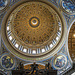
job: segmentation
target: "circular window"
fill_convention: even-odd
[[[26,55],[27,61],[28,59],[27,57],[29,57],[29,61],[32,56],[32,59],[36,60],[37,59],[33,58],[33,56],[35,57],[39,57],[49,53],[54,49],[58,45],[60,40],[61,40],[62,34],[63,36],[62,31],[64,26],[62,25],[64,25],[62,21],[61,17],[59,13],[56,9],[52,4],[48,3],[48,1],[32,1],[26,0],[28,1],[21,1],[15,4],[7,13],[8,15],[5,16],[4,23],[6,23],[2,25],[2,29],[5,29],[1,31],[5,33],[1,34],[6,37],[3,38],[4,41],[4,39],[7,40],[3,42],[7,43],[5,42],[7,41],[8,42],[10,46],[8,46],[9,48],[12,53],[14,52],[13,49],[17,52],[21,54],[22,54],[22,57],[24,54],[24,58]],[[10,47],[11,47],[13,48],[10,49]],[[66,28],[65,26],[64,30]]]

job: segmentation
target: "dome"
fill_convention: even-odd
[[[17,56],[18,55],[22,57],[22,59],[29,60],[30,60],[31,57],[33,59],[31,60],[36,60],[36,58],[38,58],[37,61],[38,60],[40,56],[41,57],[45,55],[49,54],[54,51],[55,51],[55,49],[59,44],[59,43],[62,38],[63,34],[62,35],[62,30],[64,30],[64,25],[65,21],[63,24],[63,18],[60,17],[62,16],[58,11],[57,9],[56,11],[56,7],[55,7],[51,4],[46,1],[20,1],[14,5],[15,6],[11,8],[7,13],[5,17],[7,18],[2,21],[7,23],[3,23],[2,28],[3,29],[5,30],[2,32],[7,34],[2,34],[3,36],[3,41],[5,42],[9,42],[7,43],[10,44],[5,46],[8,47],[9,51],[12,51],[10,52]],[[5,38],[5,41],[4,40]],[[16,54],[17,53],[19,54]]]

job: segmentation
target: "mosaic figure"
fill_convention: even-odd
[[[67,0],[63,0],[62,2],[62,6],[64,10],[65,9],[67,12],[71,13],[75,13],[75,3],[73,1]]]
[[[6,56],[2,58],[2,63],[3,67],[7,68],[11,68],[13,66],[13,62],[14,63],[12,58],[8,56]]]
[[[16,61],[15,63],[15,58],[13,58],[8,54],[3,54],[1,57],[1,65],[4,69],[9,70],[16,68],[15,67]]]
[[[65,63],[65,57],[61,56],[60,56],[56,58],[55,62],[55,66],[60,68],[63,67],[64,67]]]
[[[54,57],[52,62],[54,62],[52,64],[53,68],[59,70],[65,67],[67,63],[67,57],[66,56],[62,54],[59,54]]]
[[[0,10],[1,10],[6,7],[7,3],[8,3],[7,0],[0,0]]]

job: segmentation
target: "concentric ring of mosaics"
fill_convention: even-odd
[[[58,12],[58,10],[55,10],[55,7],[47,1],[38,0],[34,1],[25,0],[21,1],[15,4],[10,11],[9,10],[6,16],[5,15],[6,19],[6,22],[4,18],[3,22],[4,21],[7,23],[3,24],[5,23],[2,24],[2,29],[4,28],[4,32],[3,29],[2,32],[6,33],[1,35],[6,37],[3,37],[3,40],[5,44],[6,42],[10,45],[8,45],[8,49],[12,49],[13,50],[8,50],[15,54],[21,58],[27,60],[39,60],[42,58],[38,58],[48,54],[50,55],[50,54],[58,45],[60,41],[62,36],[64,33],[62,33],[62,30],[64,28],[64,30],[63,32],[65,31],[66,27],[65,28],[64,27],[63,20]],[[62,43],[60,45],[64,43],[62,41]],[[22,53],[22,57],[21,55]],[[5,29],[4,27],[5,26]]]

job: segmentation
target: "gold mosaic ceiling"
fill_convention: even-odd
[[[24,43],[29,44],[41,44],[45,42],[50,39],[51,41],[52,39],[52,35],[55,36],[51,33],[53,32],[54,34],[56,30],[57,31],[58,26],[57,28],[55,20],[57,18],[54,18],[53,13],[50,11],[49,10],[48,6],[44,4],[43,6],[43,3],[37,2],[31,2],[33,3],[28,3],[25,5],[24,6],[24,7],[19,10],[16,15],[14,21],[14,25],[13,23],[14,27],[14,31],[17,36],[17,38],[18,36],[20,40],[21,39]]]
[[[58,22],[62,23],[61,22],[60,19],[56,12],[49,6],[44,3],[40,2],[28,2],[26,3],[21,5],[17,8],[16,9],[10,16],[9,20],[11,23],[10,28],[12,32],[12,36],[16,39],[24,46],[29,47],[35,49],[40,47],[41,45],[41,47],[46,45],[50,45],[50,43],[51,43],[54,38],[55,40],[57,36],[57,32],[60,31],[60,36],[61,34],[62,27],[59,27]],[[12,18],[11,16],[12,14]]]

